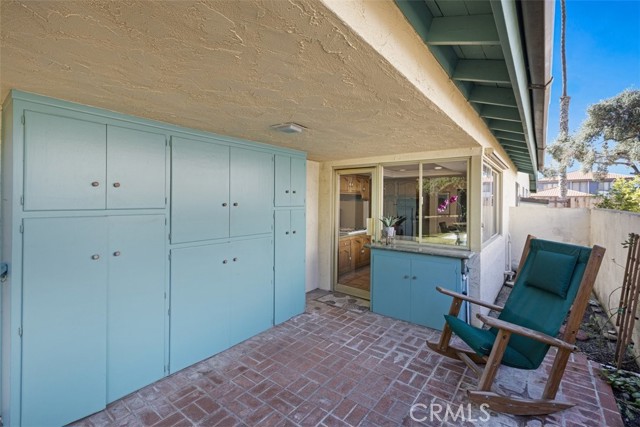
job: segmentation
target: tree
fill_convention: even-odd
[[[558,176],[559,180],[560,194],[560,201],[565,203],[567,192],[567,185],[566,178],[567,170],[573,163],[575,157],[572,148],[571,139],[569,135],[569,110],[570,98],[567,94],[567,73],[566,50],[566,0],[561,0],[561,55],[562,77],[562,95],[560,99],[560,119],[559,126],[560,130],[557,140],[548,149],[550,154],[558,163],[557,167],[545,168],[544,175],[548,177],[553,177]]]
[[[640,175],[636,175],[632,180],[622,178],[615,180],[608,194],[604,196],[603,200],[596,205],[596,207],[610,209],[634,212],[640,212]]]
[[[589,107],[587,111],[587,118],[583,123],[570,144],[575,147],[575,158],[582,163],[584,170],[592,170],[595,165],[596,173],[602,176],[607,174],[609,166],[622,165],[631,169],[635,175],[640,175],[640,90],[632,90],[628,89],[614,97],[602,101]]]

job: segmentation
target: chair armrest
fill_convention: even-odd
[[[502,311],[504,307],[493,304],[459,293],[437,286],[436,288],[439,292],[452,297],[466,301],[478,305],[497,311]]]
[[[577,348],[573,345],[561,340],[538,331],[517,325],[495,318],[480,314],[476,314],[477,318],[487,325],[493,327],[523,336],[534,339],[549,345],[571,351],[575,351]]]

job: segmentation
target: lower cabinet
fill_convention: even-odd
[[[24,220],[22,375],[21,408],[22,426],[63,425],[102,409],[111,401],[162,377],[164,373],[164,253],[165,223],[163,215],[116,217],[35,218]]]
[[[281,210],[275,211],[275,279],[274,302],[274,316],[275,324],[279,324],[305,311],[305,277],[306,273],[305,266],[305,237],[306,231],[305,212],[302,208],[297,210]]]
[[[273,305],[268,302],[273,300],[273,257],[271,237],[176,249],[171,250],[171,316],[170,339],[170,371],[175,372],[204,359],[271,327],[273,323]]]
[[[438,286],[458,292],[465,292],[462,272],[464,261],[458,258],[451,258],[439,256],[408,253],[386,250],[372,249],[372,292],[371,297],[372,311],[398,319],[440,330],[444,323],[443,315],[448,313],[451,302],[451,298],[434,289]],[[464,310],[461,310],[461,316],[464,317]]]

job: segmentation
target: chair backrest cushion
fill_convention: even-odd
[[[529,285],[555,294],[562,298],[566,298],[570,283],[570,279],[573,274],[577,260],[577,255],[570,255],[543,250],[537,250],[526,283]]]
[[[530,251],[512,289],[499,318],[503,320],[553,336],[557,335],[579,289],[592,248],[532,238],[530,245]],[[508,344],[529,359],[531,363],[530,369],[535,369],[540,365],[550,347],[533,339],[513,334]],[[544,267],[551,257],[561,271],[555,270],[550,266]],[[540,280],[540,276],[558,276],[551,281]],[[555,283],[563,275],[563,283]],[[571,270],[571,274],[567,276],[567,270]],[[536,258],[542,254],[537,263]],[[574,261],[574,268],[570,267]],[[561,288],[565,292],[558,292]]]

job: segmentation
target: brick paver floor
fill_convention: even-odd
[[[599,366],[579,354],[571,356],[558,397],[578,404],[574,408],[545,417],[524,417],[499,414],[469,405],[465,392],[477,384],[476,376],[460,362],[445,358],[426,349],[425,341],[439,337],[438,331],[367,312],[358,314],[315,301],[324,291],[313,291],[307,295],[307,312],[232,348],[164,379],[109,405],[107,409],[78,422],[76,426],[352,426],[447,426],[470,425],[501,426],[623,426],[610,387],[597,376]],[[495,388],[512,395],[539,397],[552,363],[548,359],[536,372],[501,368]]]

